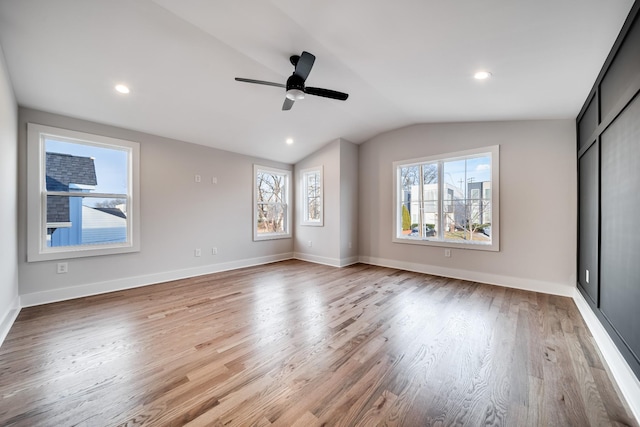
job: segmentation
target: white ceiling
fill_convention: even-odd
[[[578,113],[634,1],[630,0],[219,0],[0,0],[0,40],[19,105],[293,164],[337,137],[360,143],[380,133],[414,123],[431,122],[574,118]],[[236,76],[284,83],[293,70],[288,57],[306,50],[318,57],[306,84],[350,93],[346,102],[311,96],[295,104],[290,112],[281,111],[285,89],[235,82]],[[493,78],[482,83],[471,78],[477,69],[491,70]],[[113,90],[116,83],[128,83],[132,92],[126,97]],[[284,143],[289,136],[296,141],[291,147]]]

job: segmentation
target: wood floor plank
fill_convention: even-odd
[[[297,261],[286,261],[23,309],[0,349],[0,425],[5,426],[373,426],[489,425],[493,426],[580,425],[637,426],[572,299],[362,264],[337,268]]]

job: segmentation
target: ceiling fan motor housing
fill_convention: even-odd
[[[286,89],[287,95],[286,93],[286,97],[294,101],[303,99],[305,94],[304,90],[305,88],[304,84],[304,80],[299,76],[293,73],[287,80]]]

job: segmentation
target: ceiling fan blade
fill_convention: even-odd
[[[283,111],[290,110],[292,107],[294,103],[294,101],[290,99],[285,97],[285,100],[283,104],[282,109]]]
[[[320,96],[339,100],[343,100],[343,101],[347,99],[349,95],[345,93],[337,91],[327,89],[312,87],[306,87],[304,90],[305,93],[312,95]]]
[[[315,61],[315,56],[309,52],[303,51],[301,55],[296,64],[294,74],[302,78],[303,82],[306,80],[312,68]]]
[[[265,81],[250,79],[236,77],[235,80],[238,81],[242,82],[258,84],[272,86],[284,88],[286,88],[286,85],[279,83],[277,83]]]

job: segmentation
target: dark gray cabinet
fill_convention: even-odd
[[[637,0],[576,121],[578,162],[578,252],[577,269],[578,287],[634,372],[640,378],[640,15],[640,4]]]

